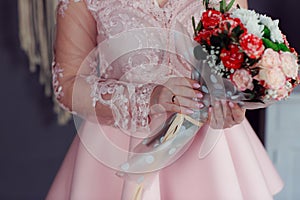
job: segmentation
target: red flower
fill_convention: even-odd
[[[240,40],[240,42],[239,40],[241,46],[244,51],[249,57],[253,59],[256,59],[260,58],[264,51],[265,47],[264,48],[263,42],[260,38],[252,34],[250,34],[244,33],[246,34],[241,35]]]
[[[201,44],[203,44],[205,42],[209,45],[211,45],[210,40],[211,36],[217,33],[217,29],[209,30],[203,29],[203,31],[202,29],[194,39],[196,41]]]
[[[291,53],[292,53],[297,57],[298,57],[298,53],[296,52],[295,48],[290,48]]]
[[[241,68],[242,64],[244,61],[244,53],[241,52],[239,47],[238,46],[234,44],[230,44],[227,50],[225,47],[221,52],[220,57],[225,67],[231,69],[237,69]]]
[[[218,26],[218,25],[221,21],[223,17],[223,14],[220,12],[216,10],[209,10],[205,11],[202,15],[202,21],[201,19],[204,29],[212,29]]]
[[[237,18],[226,17],[223,21],[220,22],[219,27],[220,28],[222,32],[227,31],[230,36],[234,28],[237,28],[235,27],[240,26],[241,30],[243,30],[245,34],[247,31],[247,30],[241,22],[241,20]],[[230,29],[229,27],[230,24]]]

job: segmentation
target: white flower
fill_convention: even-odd
[[[279,20],[273,20],[269,17],[265,15],[260,15],[260,21],[261,23],[269,28],[271,32],[271,39],[273,42],[277,42],[282,43],[284,42],[282,34],[279,28]]]
[[[247,28],[248,32],[249,33],[253,34],[261,38],[263,35],[264,26],[259,24],[259,16],[255,11],[241,8],[242,9],[236,9],[232,12],[231,17],[235,18],[239,18],[246,28]]]

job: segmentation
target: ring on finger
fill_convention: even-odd
[[[176,103],[175,102],[176,95],[173,95],[171,99],[172,103]]]

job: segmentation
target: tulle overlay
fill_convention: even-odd
[[[46,200],[131,200],[138,188],[136,183],[116,175],[120,165],[128,159],[128,152],[143,140],[131,137],[143,136],[151,130],[151,124],[164,121],[158,117],[150,119],[149,114],[150,95],[154,87],[168,77],[176,75],[191,77],[191,68],[188,61],[190,55],[183,55],[190,46],[185,44],[171,30],[183,31],[185,36],[192,38],[191,16],[195,15],[199,20],[201,5],[200,1],[169,0],[161,9],[153,0],[138,1],[122,0],[89,0],[83,1],[61,0],[58,9],[57,31],[55,46],[55,57],[53,65],[53,85],[57,99],[61,106],[83,119],[82,125],[75,120],[78,132],[47,196]],[[150,174],[142,193],[142,200],[200,200],[271,200],[273,195],[281,190],[283,185],[266,152],[246,119],[240,124],[225,130],[213,130],[208,125],[204,125],[189,144],[187,149],[179,159],[167,166]],[[133,34],[125,35],[132,30],[147,30],[146,34],[150,34],[147,43],[149,48],[123,51],[125,47],[137,45],[143,48],[145,35]],[[154,35],[149,31],[151,27],[161,28],[160,35],[156,40]],[[126,38],[114,43],[114,36]],[[212,138],[216,135],[216,139],[211,141],[205,139]],[[161,116],[165,120],[167,116]]]

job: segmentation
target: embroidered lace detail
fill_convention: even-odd
[[[70,2],[68,1],[70,0],[59,0],[58,10],[58,14],[62,16],[66,15],[65,14],[65,10],[66,11]]]
[[[59,0],[58,10],[58,14],[62,16],[66,15],[65,14],[66,9],[67,10],[70,3],[70,0]],[[79,2],[82,0],[72,0],[75,2]]]
[[[114,119],[108,122],[110,123],[113,122],[113,125],[124,130],[128,130],[133,133],[143,128],[148,128],[148,117],[150,110],[150,97],[153,90],[156,85],[151,83],[147,84],[142,84],[132,83],[127,80],[126,81],[108,78],[101,78],[99,75],[98,63],[100,63],[99,58],[94,56],[96,54],[91,54],[87,61],[89,63],[90,71],[90,75],[84,77],[86,81],[91,87],[91,93],[90,95],[93,101],[94,108],[98,102],[103,105],[110,107],[113,113]],[[109,99],[106,98],[111,95]],[[104,99],[104,94],[106,96]]]
[[[186,2],[175,0],[170,0],[165,4],[163,8],[158,7],[154,0],[100,0],[86,0],[87,6],[94,16],[99,25],[104,25],[108,27],[113,26],[114,28],[118,27],[118,29],[123,31],[128,30],[120,25],[126,25],[131,22],[133,26],[143,27],[149,25],[157,27],[169,27],[171,19],[174,18],[175,14],[182,6]],[[99,33],[103,32],[99,26]],[[106,17],[110,15],[112,17]],[[134,21],[137,20],[137,23]]]
[[[149,121],[148,122],[149,116],[150,108],[150,97],[152,92],[156,85],[152,84],[138,85],[130,83],[123,83],[119,81],[113,80],[107,80],[104,82],[100,82],[96,85],[93,85],[93,91],[96,91],[96,95],[94,98],[98,100],[102,104],[107,105],[112,109],[114,116],[114,126],[118,127],[125,130],[130,130],[132,133],[145,128],[148,129]],[[102,96],[108,94],[112,95],[110,100],[105,100]]]
[[[152,93],[153,89],[157,86],[154,84],[147,84],[145,85],[141,85],[135,88],[135,94],[131,100],[131,105],[136,105],[133,110],[132,115],[132,129],[136,131],[136,129],[135,125],[139,126],[137,127],[147,128],[149,123],[150,102],[150,97]]]
[[[59,63],[57,63],[53,62],[52,75],[53,73],[53,81],[54,93],[57,99],[60,100],[64,95],[63,91],[63,87],[61,86],[59,82],[59,78],[63,78],[63,71],[65,71],[61,68],[60,67]]]
[[[86,2],[88,6],[89,9],[93,12],[97,12],[99,8],[99,5],[100,1],[98,0],[86,0]]]
[[[76,113],[75,112],[71,112],[71,109],[67,107],[62,103],[61,104],[61,100],[64,96],[63,88],[61,84],[60,83],[59,79],[63,78],[64,75],[63,74],[64,70],[61,68],[59,63],[53,62],[52,65],[52,76],[53,86],[54,94],[56,98],[58,104],[64,109],[72,113]]]
[[[118,81],[110,80],[112,81],[100,82],[97,87],[98,91],[98,96],[99,102],[105,105],[107,105],[112,109],[114,116],[115,124],[113,124],[117,127],[127,130],[129,130],[129,123],[130,119],[129,106],[130,103],[128,98],[126,94],[127,90],[126,85],[123,85],[117,82]],[[106,95],[104,94],[110,94],[112,95],[110,100],[104,100],[102,96],[102,95]]]

